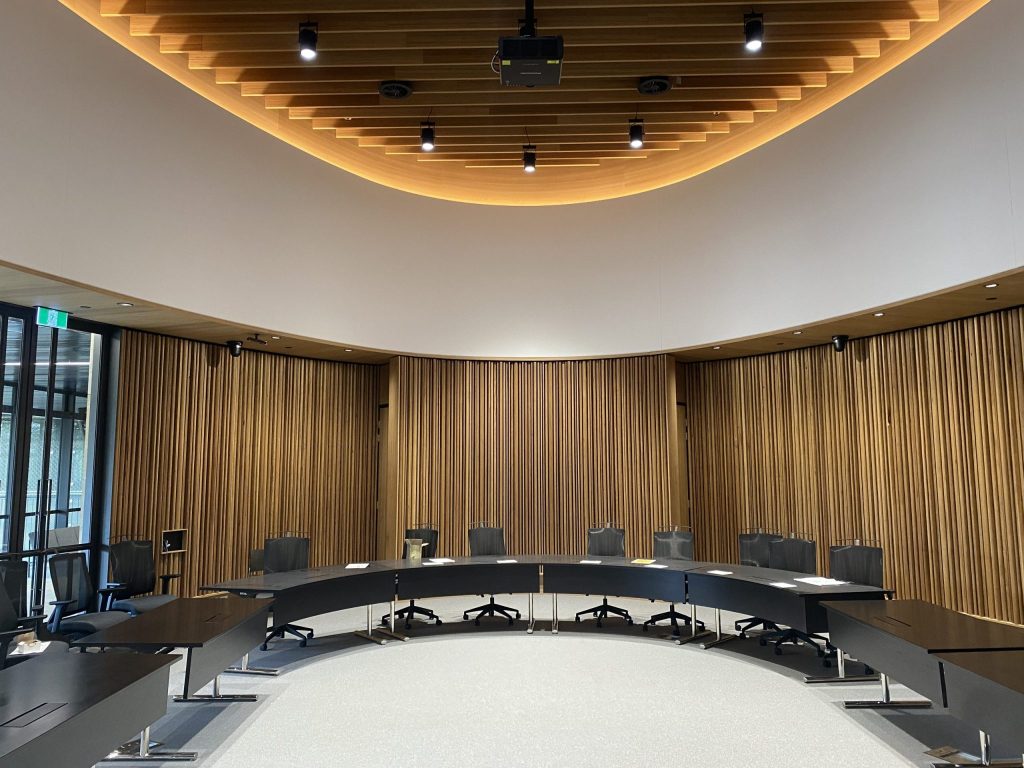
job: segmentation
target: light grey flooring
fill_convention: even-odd
[[[348,634],[365,624],[365,610],[344,611],[310,620],[317,638],[304,650],[294,640],[274,641],[269,652],[253,651],[251,664],[282,668],[279,677],[222,676],[222,692],[259,693],[257,704],[169,704],[169,714],[154,726],[153,736],[172,748],[198,750],[204,768],[376,766],[640,766],[666,764],[733,766],[879,766],[927,766],[924,749],[950,743],[973,748],[977,733],[940,711],[846,711],[841,699],[877,698],[877,685],[809,686],[802,682],[803,673],[826,673],[812,652],[788,648],[781,658],[751,639],[708,650],[661,640],[666,631],[642,633],[640,621],[665,606],[637,600],[612,600],[633,612],[637,627],[609,620],[603,630],[572,622],[573,612],[596,603],[594,598],[563,596],[560,600],[561,633],[553,636],[543,624],[533,636],[498,619],[479,627],[461,621],[462,611],[483,601],[473,596],[423,601],[443,617],[443,626],[415,626],[412,641],[373,645]],[[550,620],[550,598],[537,598],[537,619]],[[172,693],[181,686],[181,664],[172,669]],[[526,597],[504,597],[500,601],[526,609]],[[896,685],[895,697],[913,697],[914,693]],[[699,617],[710,622],[714,612],[699,610]]]

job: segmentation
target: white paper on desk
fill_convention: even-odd
[[[422,562],[422,566],[440,566],[445,563],[441,562],[428,560]]]
[[[350,563],[345,566],[346,569],[364,569],[368,567],[369,563]]]
[[[429,562],[433,564],[438,564],[451,563],[455,561],[450,558],[430,558]]]
[[[580,564],[599,564],[602,562],[599,560],[579,560]]]
[[[796,578],[793,580],[817,586],[836,586],[846,584],[847,582],[819,576],[815,576],[813,577],[804,577]]]
[[[647,564],[642,567],[648,568],[661,569],[667,568],[669,566],[662,564]]]
[[[797,585],[791,583],[783,582],[771,582],[770,586],[783,589],[792,588],[796,588]]]
[[[500,559],[496,561],[499,564],[512,564],[517,563],[517,560],[513,559]]]
[[[713,575],[731,575],[734,573],[730,571],[720,570],[710,570],[706,572]]]
[[[30,655],[40,653],[46,650],[50,643],[49,641],[37,642],[31,643],[19,643],[8,655],[12,656],[21,655]]]

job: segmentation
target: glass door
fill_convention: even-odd
[[[16,444],[18,403],[22,371],[21,367],[25,319],[0,315],[0,358],[3,362],[2,375],[0,382],[0,553],[10,551],[14,522],[14,499]]]

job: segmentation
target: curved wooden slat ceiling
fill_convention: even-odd
[[[556,204],[605,199],[658,188],[708,170],[798,125],[897,65],[985,4],[989,0],[762,0],[755,4],[733,0],[538,0],[536,10],[539,34],[562,34],[566,40],[562,84],[551,88],[504,89],[490,67],[498,36],[515,34],[524,8],[518,0],[61,0],[72,10],[198,92],[281,138],[336,165],[389,186],[446,199],[495,204]],[[743,15],[753,9],[765,15],[765,47],[750,54],[743,44]],[[297,53],[298,25],[309,20],[319,24],[318,58],[304,62]],[[414,94],[398,102],[378,96],[378,83],[389,78],[412,82]],[[639,77],[669,76],[673,89],[659,96],[643,96],[636,91]],[[428,118],[436,123],[437,149],[428,154],[419,150],[419,123]],[[628,119],[642,116],[648,137],[642,150],[628,148]],[[539,173],[529,177],[521,171],[526,131],[537,148]],[[262,120],[254,114],[253,103],[265,110]]]

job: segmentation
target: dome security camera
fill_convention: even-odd
[[[226,344],[230,354],[234,358],[240,357],[243,349],[243,342],[238,340],[228,340]]]
[[[848,335],[841,334],[832,336],[832,344],[836,352],[843,352],[845,349],[849,339]]]

